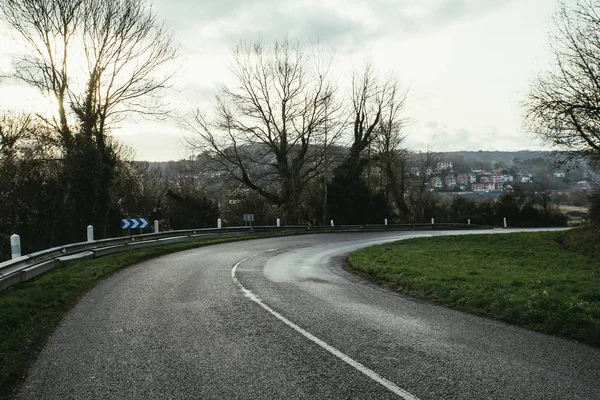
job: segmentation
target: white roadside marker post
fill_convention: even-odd
[[[88,225],[87,228],[87,242],[93,242],[94,240],[94,230],[92,225]]]
[[[13,234],[10,238],[12,259],[16,258],[21,257],[21,245],[20,236],[16,234]]]

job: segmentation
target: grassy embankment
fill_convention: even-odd
[[[600,346],[600,239],[600,231],[587,228],[563,232],[541,232],[489,235],[472,235],[456,237],[438,237],[406,240],[367,248],[354,253],[349,257],[349,267],[367,278],[409,295],[430,300],[438,304],[470,313],[500,320],[539,331],[574,339],[595,346]]]
[[[45,344],[48,338],[59,325],[63,318],[81,297],[101,280],[124,268],[148,259],[175,252],[207,245],[276,235],[258,235],[250,237],[243,237],[187,242],[164,246],[135,250],[82,261],[73,261],[43,275],[37,279],[19,284],[0,293],[0,400],[14,398],[18,387],[25,379],[28,369]]]

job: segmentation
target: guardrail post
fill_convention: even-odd
[[[431,223],[432,225],[436,223],[435,222],[434,218],[431,218]]]
[[[276,222],[276,226],[279,227],[281,226],[281,222],[280,218],[277,218]]]
[[[386,219],[388,218],[384,219],[384,225],[387,226],[388,224],[388,219]]]
[[[507,220],[505,216],[503,220],[504,224],[504,228],[507,228]]]
[[[218,219],[217,220],[217,228],[220,229],[222,228],[222,219],[220,218]]]
[[[156,220],[154,222],[154,233],[158,233],[159,231],[159,222],[160,221]]]
[[[471,225],[471,221],[472,220],[468,219],[468,225]]]
[[[332,228],[333,226],[334,228],[334,222],[333,218],[330,222]]]
[[[12,259],[16,258],[21,257],[21,247],[20,236],[16,234],[13,234],[10,238]]]
[[[88,225],[87,228],[87,241],[89,242],[93,242],[94,240],[94,230],[92,225]]]

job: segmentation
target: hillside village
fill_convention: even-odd
[[[432,178],[425,184],[436,191],[489,192],[511,192],[516,184],[531,184],[539,180],[549,183],[555,182],[557,189],[564,188],[564,181],[569,179],[566,172],[560,169],[540,175],[528,171],[514,172],[505,168],[493,169],[472,169],[468,172],[459,173],[454,170],[452,162],[443,161],[437,163],[436,168],[428,168],[424,173]],[[600,183],[600,174],[585,170],[582,174],[583,179],[573,183],[572,187],[584,190],[591,190],[594,184]],[[410,171],[418,177],[421,172],[416,166]]]
[[[411,167],[411,173],[418,176],[424,173],[427,179],[425,185],[432,191],[442,194],[458,194],[480,198],[485,197],[498,198],[502,193],[511,192],[517,189],[525,191],[547,191],[555,197],[562,198],[563,202],[568,199],[574,194],[584,194],[591,191],[600,185],[600,171],[587,164],[564,166],[558,167],[551,153],[541,152],[533,152],[529,155],[516,153],[486,152],[478,157],[478,152],[443,153],[436,165],[425,170],[415,167]],[[499,158],[503,161],[494,161]]]

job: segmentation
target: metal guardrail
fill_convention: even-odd
[[[22,256],[15,259],[0,263],[0,292],[18,283],[29,280],[57,267],[62,262],[78,258],[98,257],[109,254],[132,250],[137,248],[158,246],[187,241],[225,237],[251,235],[265,233],[287,232],[288,233],[377,231],[414,230],[467,229],[481,229],[486,227],[478,225],[456,224],[437,224],[406,224],[384,225],[349,225],[327,226],[283,226],[279,227],[267,226],[216,228],[209,228],[169,231],[104,239],[88,242],[81,242],[52,248]]]

